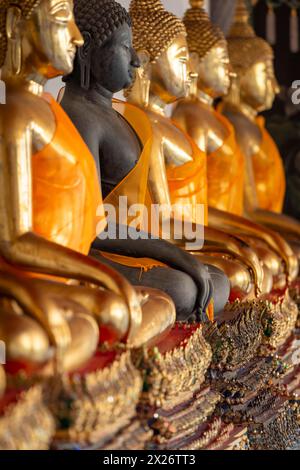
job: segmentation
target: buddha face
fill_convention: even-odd
[[[106,43],[102,47],[92,46],[91,57],[91,80],[110,92],[115,93],[120,91],[130,86],[134,80],[136,67],[137,68],[141,65],[132,44],[132,31],[128,24],[124,23],[114,32]]]
[[[82,37],[75,23],[73,13],[73,0],[42,0],[40,4],[35,10],[28,22],[29,24],[24,29],[29,32],[24,39],[25,45],[24,50],[30,46],[31,50],[30,59],[34,61],[36,68],[47,78],[51,78],[55,76],[70,73],[73,68],[73,62],[76,51],[76,46],[80,46],[84,43]]]
[[[210,49],[203,59],[198,62],[197,72],[198,76],[198,89],[203,91],[210,95],[211,97],[216,98],[227,94],[230,86],[229,65],[229,58],[226,44],[219,44]]]
[[[175,38],[166,51],[164,51],[156,62],[151,65],[151,92],[156,95],[160,96],[166,103],[170,103],[186,95],[188,83],[189,83],[188,74],[188,62],[189,58],[187,42],[184,34],[180,34]]]
[[[274,73],[273,60],[270,58],[266,60],[259,62],[252,66],[246,74],[242,77],[240,85],[240,91],[241,101],[249,105],[258,112],[265,111],[263,110],[271,109],[276,95],[279,93],[279,87]]]

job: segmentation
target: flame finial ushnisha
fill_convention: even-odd
[[[273,59],[273,51],[270,45],[264,40],[256,35],[254,30],[249,21],[249,17],[250,15],[244,0],[237,0],[236,10],[231,28],[227,38],[230,60],[233,70],[240,75],[244,74],[254,65],[258,62],[263,61],[270,58]]]

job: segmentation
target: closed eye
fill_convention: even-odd
[[[72,19],[72,10],[71,10],[69,2],[63,1],[62,1],[53,6],[50,10],[51,15],[55,21],[60,22],[66,23]]]

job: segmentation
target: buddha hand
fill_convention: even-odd
[[[57,352],[56,361],[56,365],[63,371],[75,370],[91,358],[96,350],[99,342],[99,328],[96,321],[93,317],[91,309],[92,301],[85,304],[84,299],[88,298],[93,299],[93,295],[98,291],[95,289],[86,289],[80,286],[70,286],[63,283],[55,282],[50,282],[39,279],[35,279],[30,283],[34,282],[34,290],[33,294],[45,315],[41,322],[45,329],[49,334],[50,339],[52,339]],[[78,298],[75,296],[78,291]],[[38,297],[34,294],[39,293]],[[98,301],[98,307],[101,305]],[[120,311],[116,312],[120,315]]]
[[[198,289],[198,294],[196,308],[196,312],[197,320],[203,322],[208,322],[207,309],[209,304],[212,298],[213,294],[213,285],[208,269],[208,267],[200,262],[196,258],[192,258],[190,262],[193,269],[189,274],[191,275]]]
[[[294,280],[295,280],[298,274],[299,270],[299,264],[297,256],[295,255],[290,246],[285,240],[282,236],[275,232],[274,232],[273,236],[276,243],[281,253],[285,266],[285,271],[287,278],[288,284]]]
[[[60,308],[60,299],[51,298],[48,292],[49,281],[42,281],[37,284],[34,280],[14,272],[7,272],[0,272],[0,293],[5,296],[12,298],[19,304],[26,314],[38,321],[45,330],[52,344],[62,351],[66,349],[71,344],[71,333],[67,321],[64,317],[63,313]]]

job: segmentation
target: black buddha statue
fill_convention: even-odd
[[[85,40],[84,46],[78,50],[75,60],[74,71],[64,79],[66,85],[61,104],[79,131],[95,158],[100,178],[104,201],[114,189],[130,172],[138,162],[142,149],[142,144],[128,121],[113,108],[113,95],[131,85],[134,79],[135,71],[139,66],[139,60],[132,45],[131,22],[127,11],[114,0],[75,0],[74,5],[75,18]],[[154,239],[150,237],[133,240],[129,237],[125,239],[119,237],[115,239],[95,240],[91,254],[112,266],[120,272],[135,285],[158,288],[169,294],[175,303],[178,320],[198,319],[197,312],[204,315],[212,295],[214,300],[214,310],[215,314],[222,310],[229,296],[229,281],[222,271],[212,266],[203,265],[191,255],[173,244],[159,238]],[[150,258],[154,261],[150,269],[141,269],[137,261],[141,258]],[[117,258],[103,256],[103,252],[113,253]],[[133,264],[128,259],[120,261],[120,255],[132,258]]]

